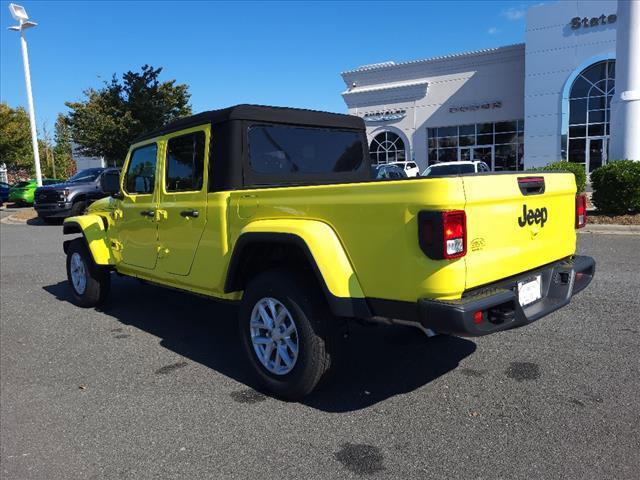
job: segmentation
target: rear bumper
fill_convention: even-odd
[[[451,301],[418,300],[418,319],[422,326],[438,332],[461,336],[482,336],[500,331],[523,326],[531,323],[568,304],[573,296],[588,286],[595,274],[595,261],[589,256],[576,256],[557,263],[500,281],[488,286],[469,292],[459,300]],[[524,307],[519,305],[517,282],[531,278],[540,274],[542,298]],[[478,324],[474,320],[474,314],[479,311],[484,313],[482,319]]]
[[[65,217],[70,215],[72,204],[71,202],[59,202],[55,203],[42,204],[36,203],[34,207],[39,216],[44,217]]]

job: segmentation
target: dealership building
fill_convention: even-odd
[[[398,62],[392,61],[364,66],[341,73],[347,87],[342,94],[350,113],[365,119],[372,160],[379,163],[414,160],[422,168],[437,162],[461,160],[484,160],[495,170],[520,170],[541,166],[560,159],[583,164],[588,172],[612,159],[629,158],[640,161],[640,0],[600,1],[571,0],[536,6],[529,9],[526,16],[525,43],[414,61]]]

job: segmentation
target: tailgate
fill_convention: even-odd
[[[467,227],[466,289],[484,285],[552,262],[574,254],[576,241],[575,224],[575,199],[576,189],[574,175],[570,173],[553,173],[524,172],[517,174],[463,176],[466,203],[465,207]],[[537,188],[541,180],[545,180],[543,188]]]

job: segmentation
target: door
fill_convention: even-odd
[[[207,162],[209,146],[210,126],[193,128],[167,137],[160,201],[158,238],[159,244],[158,250],[159,254],[158,267],[159,272],[188,276],[204,230],[207,218]]]
[[[487,146],[485,147],[459,147],[459,151],[458,158],[459,161],[483,161],[493,169],[494,167],[494,146]]]
[[[461,161],[470,161],[472,158],[472,151],[473,147],[459,147],[458,156],[458,160]]]
[[[608,139],[605,137],[591,137],[587,139],[587,157],[586,155],[587,169],[588,173],[590,173],[597,168],[607,163],[607,153],[608,149],[607,147]]]
[[[155,219],[158,201],[156,183],[156,173],[159,153],[157,144],[153,143],[136,148],[131,152],[122,183],[123,198],[120,203],[121,218],[117,219],[117,225],[122,252],[122,262],[129,265],[149,269],[155,269],[157,257],[157,223]]]
[[[494,146],[488,146],[484,147],[473,147],[473,156],[472,161],[482,161],[491,166],[491,170],[495,169],[494,160]]]

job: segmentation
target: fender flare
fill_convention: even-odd
[[[106,230],[108,224],[105,218],[95,213],[66,218],[63,224],[63,233],[64,235],[81,233],[92,255],[94,262],[98,265],[115,265],[115,260],[112,254]],[[63,248],[66,254],[67,246],[69,241],[64,241]]]
[[[224,288],[225,293],[237,291],[243,255],[252,244],[261,243],[278,243],[298,246],[305,255],[322,289],[329,306],[334,315],[343,317],[370,318],[372,315],[359,281],[342,245],[333,229],[325,223],[313,220],[276,219],[278,220],[258,220],[250,223],[242,229],[235,243],[227,271]]]

